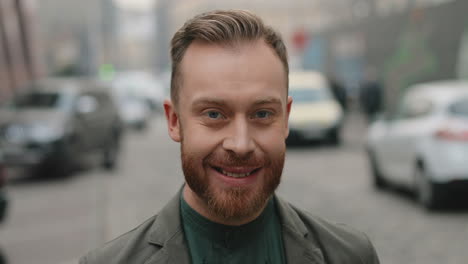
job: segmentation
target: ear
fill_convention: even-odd
[[[286,110],[286,114],[285,131],[285,138],[287,138],[289,134],[289,117],[293,100],[291,96],[288,96],[287,101]]]
[[[167,98],[164,102],[164,107],[166,119],[168,127],[168,131],[169,135],[174,141],[179,142],[181,138],[180,131],[179,117],[174,104],[168,99]]]

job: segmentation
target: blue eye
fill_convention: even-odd
[[[259,111],[255,113],[255,117],[257,118],[261,118],[262,119],[270,117],[272,113],[268,111]]]
[[[210,111],[206,113],[207,116],[212,119],[218,119],[222,117],[220,113],[216,111]]]

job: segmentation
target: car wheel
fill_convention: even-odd
[[[69,175],[77,166],[77,162],[74,158],[74,154],[75,156],[76,154],[77,145],[76,147],[77,142],[74,142],[73,139],[66,139],[68,140],[64,146],[64,150],[62,156],[62,161],[61,170],[62,170],[61,174],[65,176]]]
[[[6,255],[5,256],[1,250],[0,251],[0,264],[5,264],[9,263],[7,258]]]
[[[338,127],[331,130],[328,135],[328,139],[327,137],[329,144],[336,146],[340,144],[341,142],[341,138]]]
[[[115,136],[108,145],[104,148],[103,155],[103,167],[106,169],[111,170],[115,168],[116,167],[119,145],[118,139]]]
[[[70,156],[67,155],[63,157],[62,160],[61,164],[57,164],[57,170],[56,172],[58,177],[65,177],[70,176],[74,167],[73,161],[72,161]]]
[[[415,176],[415,192],[417,200],[423,207],[430,210],[439,208],[443,201],[443,193],[442,186],[435,183],[431,181],[427,173],[427,171],[422,165],[418,164],[415,169],[414,178]]]
[[[370,170],[374,187],[378,189],[383,189],[387,187],[388,185],[387,181],[383,178],[382,173],[379,167],[376,156],[371,152],[369,150],[368,154]]]
[[[59,151],[61,151],[52,157],[45,160],[41,163],[33,167],[33,173],[39,177],[43,177],[62,178],[70,176],[72,172],[73,166],[72,158],[72,154],[69,147],[65,142]]]

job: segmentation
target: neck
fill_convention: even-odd
[[[226,219],[217,215],[211,211],[206,202],[201,199],[186,183],[184,187],[183,194],[184,198],[188,205],[198,213],[207,219],[213,222],[229,226],[240,226],[248,223],[254,220],[262,213],[264,209],[267,204],[268,200],[265,203],[260,210],[251,215],[242,218]]]

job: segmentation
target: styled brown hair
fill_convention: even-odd
[[[208,43],[219,44],[230,46],[234,46],[244,41],[253,41],[263,39],[274,51],[281,61],[285,70],[286,78],[286,82],[288,79],[289,68],[286,48],[280,35],[272,28],[264,24],[261,18],[250,12],[242,10],[218,10],[200,14],[189,20],[175,33],[171,41],[171,48],[170,52],[172,63],[171,86],[171,98],[174,104],[177,104],[179,99],[179,91],[182,81],[180,69],[180,65],[186,51],[192,42],[196,40],[200,40]],[[285,86],[288,87],[288,82]]]

